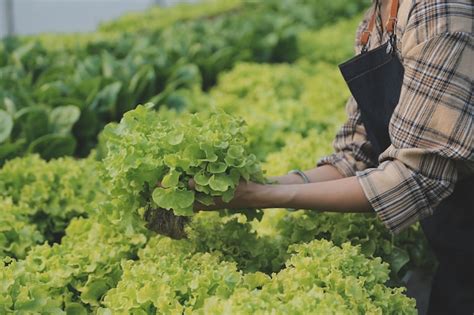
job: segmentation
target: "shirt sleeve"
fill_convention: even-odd
[[[411,224],[431,214],[440,202],[451,194],[459,175],[458,166],[465,166],[472,171],[473,157],[473,104],[472,100],[473,52],[472,33],[468,32],[445,32],[419,40],[419,33],[416,41],[404,43],[403,61],[405,72],[400,100],[391,118],[389,132],[392,144],[379,158],[380,163],[378,167],[356,172],[357,177],[367,198],[383,223],[391,232],[396,233]]]
[[[367,138],[367,134],[361,119],[360,111],[354,98],[350,97],[346,105],[346,110],[348,114],[348,119],[340,129],[336,135],[333,145],[335,152],[334,154],[324,157],[318,162],[318,166],[327,165],[333,165],[344,177],[354,176],[358,170],[359,171],[375,165],[374,160],[376,158],[373,154],[371,145]]]

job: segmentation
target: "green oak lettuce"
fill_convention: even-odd
[[[98,314],[188,314],[191,310],[201,307],[206,299],[212,296],[217,296],[224,299],[228,298],[237,286],[242,285],[243,281],[242,273],[238,271],[234,263],[221,261],[220,256],[216,253],[195,253],[193,244],[185,240],[173,240],[160,236],[152,237],[146,247],[138,252],[139,260],[135,261],[130,260],[122,262],[123,275],[116,288],[110,289],[102,302],[107,308],[99,310]],[[153,275],[153,281],[149,281],[149,275]]]
[[[44,238],[35,225],[28,220],[24,215],[26,211],[19,206],[13,204],[12,200],[0,198],[0,258],[7,256],[18,258],[24,258],[29,249],[36,244],[43,242]]]
[[[223,261],[219,253],[197,253],[193,244],[186,240],[172,240],[160,236],[152,238],[144,249],[140,250],[136,261],[129,260],[122,263],[123,275],[119,283],[104,296],[103,303],[105,307],[98,309],[98,314],[174,314],[178,313],[191,314],[323,314],[327,313],[348,314],[416,314],[415,301],[406,297],[401,288],[389,288],[384,284],[388,278],[389,268],[379,258],[369,259],[360,253],[360,249],[347,243],[338,248],[330,242],[324,240],[291,246],[286,263],[286,268],[269,276],[259,272],[253,273],[243,273],[237,270],[234,263]],[[154,276],[154,281],[148,281],[150,275]]]
[[[34,226],[41,234],[44,239],[50,242],[59,242],[71,219],[80,216],[87,217],[96,211],[96,206],[104,197],[104,185],[97,176],[99,166],[97,162],[91,159],[76,160],[70,157],[55,159],[48,162],[42,159],[37,155],[28,155],[30,156],[9,160],[0,170],[0,198],[6,198],[11,200],[14,208],[7,207],[1,210],[5,212],[9,212],[25,224]],[[10,238],[14,243],[14,238]]]
[[[389,270],[387,264],[381,262],[380,258],[368,259],[361,253],[359,248],[346,243],[339,247],[335,246],[330,242],[323,240],[316,240],[305,244],[294,245],[290,249],[290,257],[286,262],[286,267],[279,272],[272,274],[271,279],[261,279],[259,288],[237,288],[229,298],[222,298],[218,296],[210,297],[196,313],[201,314],[416,314],[415,301],[406,297],[403,293],[404,289],[400,288],[389,288],[384,285],[388,278]]]
[[[66,235],[60,244],[45,244],[34,247],[23,260],[14,260],[8,257],[0,263],[0,314],[91,314],[93,309],[99,306],[102,296],[119,281],[122,272],[120,262],[124,259],[129,259],[135,257],[138,248],[146,242],[145,236],[141,234],[127,234],[113,226],[101,223],[94,219],[85,219],[81,218],[73,220],[66,230]]]
[[[110,184],[110,195],[124,206],[119,208],[129,213],[118,213],[113,221],[121,221],[126,224],[140,224],[140,215],[150,208],[158,208],[172,211],[177,216],[191,216],[193,212],[193,204],[197,201],[206,205],[213,204],[213,197],[220,197],[226,201],[230,201],[240,180],[264,181],[263,175],[256,157],[247,151],[247,141],[245,135],[245,125],[242,120],[221,112],[210,113],[205,115],[184,113],[178,118],[169,120],[146,106],[139,106],[134,110],[126,113],[120,123],[108,125],[103,134],[106,150],[104,161],[105,178]],[[189,182],[192,178],[195,183],[195,189],[189,189]]]

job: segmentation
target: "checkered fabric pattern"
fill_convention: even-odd
[[[399,57],[405,67],[405,72],[400,100],[390,120],[389,129],[391,144],[380,156],[374,156],[364,128],[356,102],[351,96],[346,107],[349,117],[337,134],[334,143],[335,153],[320,160],[317,165],[332,164],[345,176],[357,176],[367,198],[383,223],[391,232],[396,233],[413,223],[433,213],[439,203],[453,192],[456,182],[460,179],[474,174],[473,82],[474,70],[473,35],[474,26],[473,21],[474,3],[470,0],[401,0],[396,31]],[[369,50],[381,45],[388,40],[388,34],[384,33],[379,13],[376,29],[370,38]],[[372,7],[359,26],[356,36],[356,53],[360,53],[362,47],[358,44],[360,34],[367,26]]]

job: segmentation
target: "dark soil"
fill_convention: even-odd
[[[160,208],[153,208],[149,207],[144,214],[144,218],[147,223],[146,226],[148,229],[157,233],[163,235],[170,237],[174,239],[182,239],[187,237],[185,230],[185,225],[189,222],[189,218],[184,216],[176,216],[172,210],[168,210]]]

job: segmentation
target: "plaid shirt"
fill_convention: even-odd
[[[474,67],[473,38],[473,0],[401,0],[396,31],[398,42],[398,54],[405,68],[405,72],[400,99],[390,120],[389,129],[391,144],[378,158],[373,155],[371,146],[366,137],[366,131],[361,121],[360,112],[354,99],[350,98],[346,106],[349,117],[336,136],[334,143],[335,153],[320,160],[318,165],[332,164],[345,176],[357,176],[365,194],[373,208],[386,227],[394,233],[431,214],[439,203],[452,193],[458,179],[474,174],[473,125],[474,107],[472,99]],[[376,29],[370,38],[369,50],[388,41],[388,35],[383,33],[379,16]],[[356,40],[356,54],[362,49],[358,43],[361,31],[366,29],[371,12],[371,8],[358,28]]]

